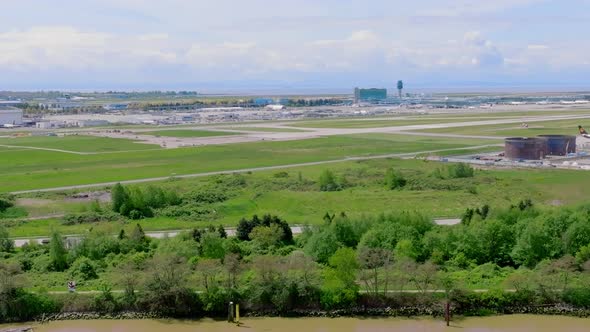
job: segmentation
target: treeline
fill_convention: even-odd
[[[4,246],[1,308],[13,308],[1,311],[3,320],[31,318],[34,313],[57,311],[92,311],[111,312],[123,310],[149,311],[172,317],[224,316],[228,301],[240,302],[246,311],[286,313],[301,310],[329,310],[345,308],[422,305],[434,305],[444,299],[465,312],[475,313],[482,308],[499,312],[511,306],[564,303],[580,308],[590,307],[590,212],[590,206],[542,210],[526,200],[505,208],[477,207],[467,211],[462,223],[456,226],[436,226],[431,219],[416,212],[405,212],[359,217],[326,213],[324,225],[304,229],[301,235],[293,237],[287,221],[271,215],[240,220],[235,236],[229,238],[221,226],[197,229],[169,239],[148,239],[139,225],[123,230],[116,237],[111,234],[92,231],[79,243],[70,243],[55,232],[48,246],[28,245],[18,250],[10,246]],[[101,290],[93,297],[34,295],[24,291],[27,284],[19,281],[23,273],[31,283],[51,276],[59,286],[72,278],[81,286]],[[39,304],[21,312],[13,311],[32,298]],[[485,294],[473,295],[468,289],[489,289]],[[429,290],[442,290],[441,294],[431,294]],[[410,289],[414,295],[405,294]]]

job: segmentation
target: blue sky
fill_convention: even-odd
[[[277,89],[348,89],[354,86],[393,86],[398,79],[404,79],[407,87],[440,89],[518,86],[542,90],[574,87],[578,89],[590,88],[590,0],[547,1],[543,0],[424,0],[408,1],[386,0],[166,0],[3,0],[0,5],[0,89],[186,89],[206,91]]]

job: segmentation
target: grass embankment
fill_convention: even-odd
[[[375,135],[360,135],[336,136],[296,141],[247,143],[145,151],[133,151],[125,153],[106,153],[95,155],[81,155],[39,150],[3,152],[3,161],[0,165],[0,192],[4,192],[106,182],[170,176],[185,174],[259,167],[340,159],[355,156],[368,156],[399,153],[407,153],[443,149],[453,149],[491,143],[487,140],[422,137],[398,135],[377,134]],[[105,148],[97,144],[105,141],[95,140],[93,146],[87,143],[70,142],[80,149],[100,150]],[[53,144],[57,148],[63,147],[57,144]],[[18,143],[18,139],[14,139],[14,143]]]
[[[582,177],[580,171],[564,170],[478,170],[474,178],[441,180],[433,178],[432,173],[445,164],[415,160],[383,159],[293,168],[282,170],[243,174],[244,185],[226,193],[229,197],[222,202],[203,205],[204,214],[194,218],[178,218],[161,216],[138,221],[146,231],[185,229],[195,227],[204,227],[212,223],[233,226],[244,216],[269,213],[279,215],[292,224],[321,224],[326,212],[338,214],[342,211],[351,216],[406,210],[416,210],[433,217],[458,217],[469,207],[488,204],[493,207],[509,205],[527,198],[533,199],[539,206],[568,205],[583,203],[590,194],[590,178]],[[48,236],[52,228],[57,229],[64,234],[81,234],[91,228],[104,227],[93,224],[66,226],[59,219],[13,222],[8,230],[13,237]],[[214,186],[219,176],[160,182],[156,184],[166,189],[171,189],[182,195],[198,189]],[[349,185],[341,191],[333,192],[321,192],[317,182],[322,171],[329,168],[339,177],[344,176]],[[389,167],[400,171],[413,185],[402,190],[389,190],[383,185],[384,174]],[[57,193],[44,193],[29,196],[47,199],[59,205],[64,196]],[[88,210],[88,206],[80,207],[79,211]],[[149,184],[136,185],[143,188]],[[105,227],[113,227],[114,223]]]
[[[147,135],[159,136],[168,137],[177,137],[181,138],[196,137],[204,137],[227,136],[240,134],[233,132],[211,131],[205,130],[160,130],[158,131],[139,132],[136,134]]]

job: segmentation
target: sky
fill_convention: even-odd
[[[0,90],[68,89],[73,90],[170,90],[224,91],[273,90],[279,91],[350,90],[355,86],[393,88],[398,80],[403,80],[407,90],[434,89],[487,89],[516,87],[535,90],[567,89],[590,90],[590,0],[422,0],[408,1],[386,0],[44,0],[0,0]]]

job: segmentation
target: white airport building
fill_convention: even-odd
[[[0,106],[0,126],[18,125],[22,125],[23,121],[23,111],[17,108],[5,106]]]

